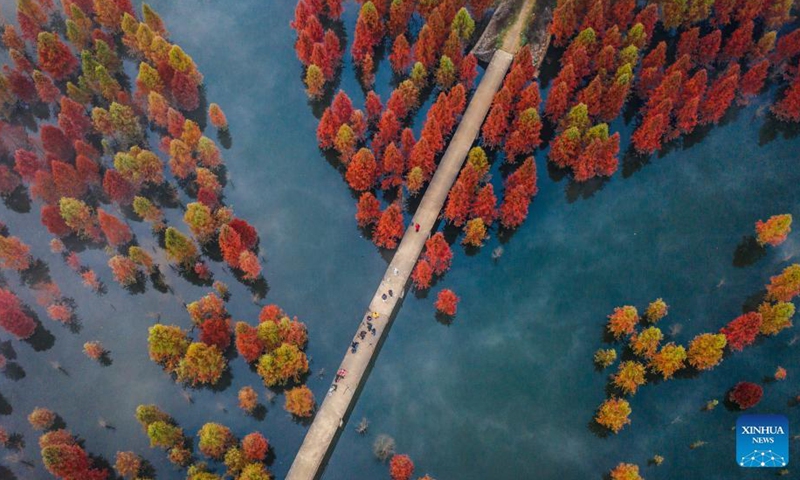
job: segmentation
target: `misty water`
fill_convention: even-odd
[[[766,120],[767,95],[747,107],[730,113],[721,125],[701,132],[647,162],[628,156],[613,179],[577,187],[547,168],[544,154],[536,153],[540,187],[525,224],[511,235],[493,237],[481,251],[466,253],[457,245],[452,269],[427,296],[408,295],[326,470],[325,479],[388,478],[387,468],[370,451],[378,433],[394,437],[398,452],[411,455],[419,477],[426,472],[439,479],[596,479],[620,461],[640,464],[646,479],[697,479],[772,478],[773,470],[743,470],[736,466],[733,428],[738,414],[721,404],[713,412],[700,411],[706,401],[723,396],[738,380],[761,381],[781,364],[790,372],[787,382],[766,383],[764,399],[753,411],[789,415],[791,434],[798,433],[798,409],[791,407],[800,366],[792,329],[730,356],[714,371],[645,386],[631,401],[633,422],[619,434],[604,437],[590,424],[596,407],[604,400],[608,373],[595,371],[591,354],[603,344],[604,320],[616,305],[631,304],[641,308],[661,296],[671,307],[661,326],[671,340],[685,344],[698,332],[715,331],[742,312],[771,276],[789,264],[800,248],[797,236],[762,255],[750,248],[739,248],[756,221],[781,212],[800,216],[795,134]],[[309,325],[310,385],[320,403],[386,265],[386,259],[354,225],[355,196],[315,144],[318,109],[307,101],[289,27],[295,2],[158,0],[151,3],[163,17],[173,40],[191,55],[204,75],[207,98],[223,106],[231,126],[232,148],[222,151],[231,177],[225,201],[259,230],[269,290],[263,303],[274,303]],[[133,412],[139,403],[154,403],[173,416],[189,436],[210,420],[225,424],[239,437],[258,429],[269,439],[276,457],[270,469],[282,479],[308,428],[286,414],[279,395],[260,421],[239,411],[235,392],[247,384],[264,393],[260,378],[239,358],[230,357],[231,378],[216,389],[184,389],[147,358],[147,327],[156,322],[192,326],[182,305],[207,293],[209,288],[192,285],[169,269],[162,269],[174,294],[148,287],[134,296],[113,283],[103,250],[81,252],[82,263],[96,268],[109,291],[100,297],[90,292],[56,254],[51,254],[35,201],[27,214],[0,204],[0,219],[29,244],[67,296],[76,299],[81,327],[78,334],[47,319],[17,275],[6,275],[10,287],[34,308],[53,339],[49,349],[12,340],[1,343],[12,364],[0,381],[0,425],[24,438],[19,458],[35,463],[34,469],[0,456],[0,478],[50,478],[41,465],[36,436],[24,417],[37,405],[54,409],[90,452],[112,460],[117,450],[134,450],[154,465],[159,479],[184,478],[159,449],[152,449]],[[232,319],[255,323],[259,308],[247,287],[230,280]],[[433,317],[435,292],[446,286],[463,298],[455,322],[446,326]],[[110,351],[111,365],[103,367],[80,352],[84,341],[99,340]],[[363,97],[348,61],[339,83],[360,106]],[[144,247],[156,245],[147,223],[130,222]],[[384,60],[376,77],[383,99],[388,98],[390,73]],[[343,20],[351,36],[356,9],[350,1]],[[362,416],[371,422],[366,436],[354,432]],[[666,457],[661,467],[645,466],[654,453]],[[2,0],[6,17],[13,17],[13,1]],[[181,225],[179,210],[171,210],[168,220]],[[494,262],[491,252],[501,245],[504,253]],[[698,439],[709,443],[695,450],[688,447]],[[496,158],[493,182],[501,186]],[[630,130],[619,121],[612,128]],[[211,269],[222,276],[221,263]]]

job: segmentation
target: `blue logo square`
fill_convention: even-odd
[[[743,415],[738,418],[736,428],[736,461],[739,466],[747,468],[782,468],[787,466],[789,462],[789,437],[788,420],[786,416],[770,414],[755,414],[751,415]]]

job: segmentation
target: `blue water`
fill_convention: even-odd
[[[734,253],[756,220],[779,212],[799,215],[795,153],[799,140],[772,134],[756,104],[738,112],[686,149],[678,147],[638,168],[630,160],[615,177],[593,189],[580,189],[548,175],[543,155],[537,155],[540,188],[526,223],[503,245],[504,255],[493,263],[490,251],[501,244],[496,234],[476,256],[466,256],[458,246],[452,270],[435,288],[452,288],[463,298],[455,322],[447,327],[435,321],[432,305],[436,290],[426,298],[408,296],[326,471],[324,479],[388,478],[387,469],[371,455],[372,440],[381,432],[396,438],[398,452],[411,454],[419,473],[442,479],[598,478],[620,460],[640,464],[647,479],[694,479],[771,478],[775,471],[743,471],[736,467],[733,428],[737,415],[721,405],[711,412],[699,411],[707,400],[719,398],[738,380],[759,381],[781,364],[790,372],[787,382],[765,384],[765,397],[754,411],[788,414],[792,434],[798,433],[798,411],[789,407],[800,367],[791,329],[729,357],[712,373],[646,386],[632,399],[632,423],[618,435],[601,439],[589,426],[596,407],[603,401],[607,373],[595,371],[590,357],[602,344],[605,316],[622,303],[643,307],[662,296],[671,306],[662,328],[681,325],[673,340],[684,343],[697,333],[716,330],[741,312],[744,303],[799,252],[796,236],[747,267],[734,266]],[[226,201],[259,229],[269,289],[266,299],[309,324],[312,371],[308,384],[320,400],[385,267],[385,260],[355,226],[353,194],[315,146],[316,119],[304,93],[290,27],[294,2],[157,0],[151,3],[163,16],[174,40],[192,56],[205,76],[208,98],[222,105],[231,125],[233,147],[223,152],[233,181],[226,189]],[[36,464],[33,469],[0,457],[0,478],[50,478],[40,466],[36,437],[24,418],[35,405],[55,409],[90,452],[112,459],[117,450],[135,450],[153,464],[160,478],[183,478],[149,442],[132,415],[138,403],[157,403],[192,436],[206,420],[225,423],[240,437],[256,429],[269,438],[277,457],[271,468],[280,479],[285,475],[307,429],[284,413],[279,395],[262,422],[246,416],[236,408],[236,391],[246,384],[261,389],[259,377],[238,358],[231,360],[232,383],[223,391],[191,390],[192,404],[183,397],[181,388],[147,358],[146,328],[156,321],[146,313],[160,311],[162,322],[191,326],[182,304],[207,293],[163,268],[177,295],[162,294],[152,288],[134,297],[113,284],[101,250],[81,253],[83,263],[95,266],[110,291],[100,298],[89,292],[49,249],[36,215],[17,214],[0,205],[0,219],[32,245],[66,295],[76,299],[83,329],[77,335],[39,315],[56,340],[51,349],[36,353],[27,343],[10,342],[25,378],[0,377],[0,425],[25,437],[21,457]],[[233,295],[228,307],[235,320],[255,321],[259,309],[244,286],[229,280]],[[83,342],[98,339],[110,350],[113,364],[104,368],[80,352]],[[340,85],[360,103],[356,78],[348,63]],[[7,275],[11,286],[32,306],[36,302],[14,275]],[[145,224],[135,223],[135,233],[146,247],[155,243]],[[385,101],[389,90],[385,61],[377,78]],[[367,436],[357,435],[353,427],[362,416],[371,420]],[[351,36],[356,5],[349,2],[345,25]],[[666,457],[661,467],[644,466],[655,453]],[[51,361],[59,361],[70,376],[55,371]],[[709,443],[699,449],[688,449],[698,439]],[[8,16],[13,2],[2,1]],[[100,417],[115,428],[100,427]],[[169,220],[179,225],[178,211]]]

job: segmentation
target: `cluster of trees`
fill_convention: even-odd
[[[299,382],[301,378],[308,370],[308,360],[304,351],[307,341],[307,331],[305,325],[296,318],[290,319],[277,305],[267,305],[260,312],[258,326],[254,327],[243,321],[237,322],[235,328],[236,337],[235,342],[237,351],[247,363],[256,363],[258,373],[268,387],[287,384],[291,381]]]
[[[530,155],[505,179],[505,189],[500,207],[496,207],[497,199],[487,174],[489,168],[485,153],[478,163],[471,156],[451,194],[453,214],[448,218],[456,224],[466,218],[464,244],[478,247],[482,245],[488,229],[497,218],[503,227],[511,229],[520,226],[526,218],[531,200],[538,192],[535,159]],[[492,149],[504,149],[507,164],[518,164],[518,158],[532,154],[541,143],[540,134],[542,123],[539,112],[541,99],[530,47],[526,45],[517,54],[502,87],[495,96],[488,116],[482,127],[481,135],[483,144]],[[472,199],[471,207],[462,202],[468,198]],[[470,191],[473,181],[477,190]]]
[[[339,38],[332,28],[324,28],[322,22],[331,23],[338,21],[343,9],[341,0],[318,1],[308,0],[302,0],[297,3],[295,11],[295,17],[291,24],[298,34],[295,48],[298,58],[306,69],[304,78],[308,94],[312,99],[318,99],[324,94],[326,84],[333,80],[341,63],[343,52]]]
[[[26,339],[33,335],[37,327],[35,320],[28,314],[19,298],[10,290],[0,289],[0,327],[10,334],[19,339]]]
[[[49,318],[62,323],[68,323],[74,319],[74,314],[72,306],[73,300],[62,296],[59,286],[45,273],[28,276],[29,280],[24,281],[29,284],[36,295],[36,302],[44,308]],[[29,246],[17,237],[0,233],[0,269],[11,270],[23,275],[33,267],[39,264],[41,260],[32,258]],[[10,325],[19,322],[28,323],[23,319],[29,315],[20,316],[11,312],[5,321]],[[6,232],[7,228],[0,223],[0,232]],[[6,308],[14,310],[12,301]],[[4,325],[1,321],[0,326]]]
[[[632,145],[637,151],[648,154],[660,149],[664,143],[691,132],[699,125],[716,124],[736,99],[742,105],[762,91],[768,76],[787,78],[790,85],[773,108],[775,115],[785,120],[800,121],[800,106],[794,62],[800,51],[800,33],[794,31],[777,38],[781,27],[790,20],[791,3],[779,0],[763,2],[708,2],[696,5],[678,1],[639,4],[629,0],[558,0],[551,28],[555,44],[566,47],[561,59],[561,69],[547,98],[545,113],[560,131],[552,145],[550,159],[560,166],[571,168],[578,182],[596,175],[609,175],[616,171],[618,139],[609,141],[604,149],[596,145],[591,154],[579,160],[588,147],[586,136],[592,127],[610,122],[619,116],[632,91],[642,99],[641,120],[632,137]],[[569,112],[582,103],[589,114],[583,131],[570,130]],[[649,48],[657,27],[671,34],[667,39]]]
[[[21,1],[17,11],[21,33],[11,23],[4,26],[2,42],[13,62],[0,74],[0,111],[9,134],[3,136],[2,149],[10,164],[0,167],[2,195],[24,186],[40,201],[41,222],[57,241],[73,235],[89,243],[109,245],[110,258],[108,264],[116,281],[127,287],[158,271],[150,256],[142,250],[123,216],[131,206],[136,215],[149,223],[165,245],[169,258],[184,267],[210,276],[210,271],[199,259],[197,244],[219,242],[225,261],[248,281],[258,279],[261,271],[255,229],[222,204],[222,158],[217,144],[203,133],[201,118],[200,86],[204,78],[190,56],[170,40],[160,16],[144,3],[140,18],[127,2],[67,2],[59,13],[51,1]],[[193,240],[173,227],[166,228],[157,198],[175,197],[173,178],[197,201],[189,204],[184,220],[195,236]],[[62,241],[57,248],[90,288],[100,292],[102,285],[96,272],[78,264]],[[46,111],[39,128],[30,127],[38,136],[31,135],[10,116],[33,111]],[[207,113],[213,127],[226,134],[229,122],[218,105],[212,103]],[[139,64],[134,86],[125,81],[124,62],[128,58]],[[148,128],[161,138],[157,150],[147,146]],[[64,318],[65,301],[47,310]],[[56,121],[44,123],[51,111]]]
[[[79,478],[89,480],[106,480],[110,473],[107,469],[97,466],[94,461],[81,445],[78,439],[73,436],[68,430],[61,429],[45,432],[39,439],[39,444],[44,465],[48,472],[58,479],[69,480]]]
[[[223,462],[227,469],[226,476],[240,480],[268,480],[272,478],[264,463],[270,448],[268,440],[259,432],[253,432],[246,435],[239,441],[227,425],[210,422],[203,425],[198,432],[198,449],[201,454],[211,460]],[[207,472],[204,463],[195,461],[190,448],[192,442],[175,423],[171,417],[154,405],[140,405],[136,412],[137,419],[144,426],[151,441],[151,446],[168,450],[170,461],[181,467],[188,467],[188,478],[205,479],[209,478],[219,479],[223,478]],[[134,464],[137,471],[139,465],[129,455],[125,462],[127,471],[132,473]]]
[[[800,293],[800,265],[794,264],[787,267],[778,275],[771,277],[765,300],[756,310],[744,314],[732,320],[720,329],[718,333],[702,333],[695,336],[686,347],[672,342],[664,343],[665,335],[655,324],[667,315],[668,305],[660,298],[649,304],[644,319],[640,318],[635,306],[617,307],[608,318],[607,329],[615,340],[627,340],[629,349],[635,358],[621,362],[616,373],[611,376],[612,385],[623,395],[633,396],[640,387],[646,384],[649,375],[659,376],[664,380],[670,380],[679,371],[690,368],[700,371],[711,370],[721,362],[726,351],[735,352],[753,344],[759,335],[774,335],[791,326],[795,308],[792,302]],[[626,424],[627,416],[621,414],[630,410],[629,404],[621,399],[613,398],[604,403],[595,418],[598,423],[617,433]],[[730,395],[731,400],[744,409],[751,399],[761,396],[752,385],[744,382],[739,393],[735,388]],[[593,359],[598,366],[605,368],[613,364],[617,358],[616,349],[599,349]],[[650,324],[640,328],[643,320]],[[740,394],[743,401],[734,400]],[[778,373],[785,378],[785,370]]]
[[[412,273],[411,277],[415,288],[419,290],[424,290],[430,288],[433,278],[444,275],[450,268],[452,261],[453,253],[442,232],[438,232],[425,241],[425,248]]]
[[[142,426],[150,440],[150,446],[167,450],[170,462],[180,467],[184,467],[192,461],[191,440],[185,436],[183,431],[171,416],[164,412],[155,405],[140,405],[136,408],[135,415],[137,420]]]
[[[466,97],[477,75],[477,62],[474,56],[465,54],[465,48],[475,30],[475,16],[485,14],[487,0],[448,0],[432,3],[397,0],[393,2],[363,2],[357,19],[351,52],[367,94],[363,109],[356,109],[345,92],[339,91],[323,113],[317,131],[319,148],[336,151],[340,160],[345,179],[354,191],[360,192],[356,217],[359,227],[371,229],[373,240],[378,247],[395,249],[405,229],[403,215],[402,192],[417,195],[435,172],[437,156],[441,154],[466,105]],[[296,46],[298,56],[306,68],[306,81],[310,96],[318,97],[335,72],[340,60],[339,39],[335,39],[334,26],[341,12],[340,4],[303,0],[298,4],[292,24],[298,35]],[[384,104],[372,88],[378,48],[389,38],[389,60],[397,83]],[[423,92],[439,92],[425,119],[418,140],[411,128],[412,113],[424,102]],[[383,206],[379,191],[387,192],[388,204]],[[418,33],[413,26],[418,20],[423,24]]]

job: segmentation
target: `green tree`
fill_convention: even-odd
[[[229,428],[223,425],[216,423],[205,423],[198,433],[199,441],[199,450],[205,455],[213,459],[219,460],[222,459],[226,451],[234,444],[236,440]]]
[[[196,246],[189,238],[173,227],[168,227],[165,233],[165,244],[167,253],[169,258],[185,267],[193,264],[197,257],[198,253]]]
[[[172,372],[178,367],[180,361],[185,354],[189,346],[189,341],[185,333],[180,327],[157,324],[149,328],[148,342],[149,350],[149,355],[152,360],[164,366],[167,371]]]
[[[308,361],[306,355],[297,346],[289,344],[282,344],[272,352],[262,355],[258,362],[257,371],[262,378],[266,386],[284,385],[290,380],[299,381],[300,377],[308,371]]]
[[[466,8],[462,7],[456,14],[451,24],[451,30],[455,32],[461,40],[466,41],[472,36],[475,28],[475,23]]]
[[[226,362],[222,354],[216,346],[196,342],[189,345],[184,358],[180,361],[177,371],[179,379],[195,385],[199,383],[215,384],[219,379],[226,366]]]

